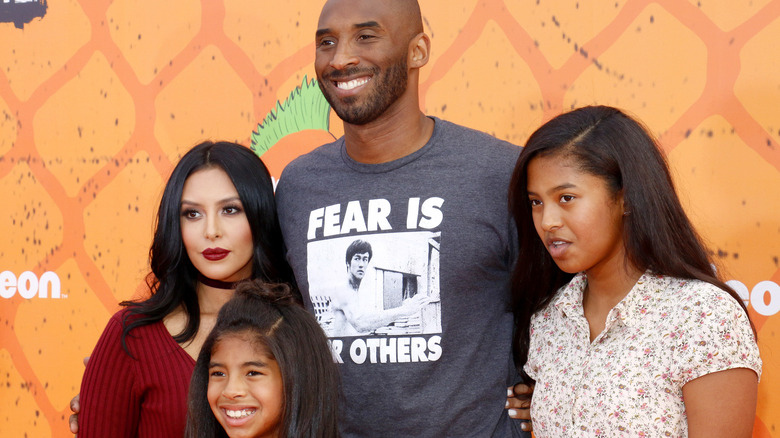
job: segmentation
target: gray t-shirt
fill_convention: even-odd
[[[340,363],[344,400],[341,420],[343,436],[500,437],[517,436],[520,426],[505,413],[506,387],[517,380],[511,354],[512,316],[508,305],[511,268],[517,253],[514,226],[507,208],[507,192],[511,173],[521,148],[482,133],[435,118],[435,127],[430,141],[418,151],[392,162],[374,165],[358,163],[347,155],[343,138],[296,159],[285,168],[277,188],[277,204],[288,257],[307,305],[328,335],[335,360]],[[348,247],[356,241],[355,248],[357,256],[347,254]]]

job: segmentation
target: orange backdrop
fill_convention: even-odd
[[[321,1],[215,0],[47,0],[44,14],[25,23],[0,22],[0,204],[6,209],[0,220],[0,432],[7,437],[65,437],[67,433],[68,401],[79,389],[84,357],[89,354],[118,301],[141,295],[154,211],[165,179],[180,155],[202,138],[229,139],[250,146],[269,114],[279,115],[292,92],[313,77],[313,40]],[[432,59],[422,72],[422,104],[426,112],[522,144],[533,129],[562,110],[593,103],[619,106],[643,119],[662,140],[687,209],[727,270],[726,277],[743,293],[758,331],[764,365],[754,437],[780,437],[780,260],[780,62],[775,54],[780,35],[780,0],[617,0],[608,2],[487,0],[421,0],[426,28],[433,41]],[[325,113],[325,130],[285,131],[264,156],[275,176],[289,159],[342,133],[338,119]],[[0,14],[24,3],[0,3]]]

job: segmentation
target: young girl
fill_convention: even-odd
[[[275,282],[293,281],[290,269],[284,259],[271,179],[261,160],[247,148],[237,144],[205,142],[196,146],[184,155],[174,169],[166,185],[159,207],[155,232],[150,251],[151,273],[148,277],[150,296],[142,301],[121,303],[125,308],[112,317],[93,351],[82,381],[78,437],[181,437],[186,423],[186,397],[191,374],[202,344],[215,322],[218,309],[232,297],[235,282],[249,278]]]
[[[235,297],[222,307],[215,326],[203,345],[190,384],[188,420],[185,436],[189,438],[210,438],[227,436],[231,438],[337,438],[338,369],[332,358],[326,337],[313,315],[295,302],[286,285],[268,285],[258,280],[239,284]]]
[[[645,436],[750,437],[754,419],[761,362],[753,331],[743,304],[736,294],[716,276],[712,262],[677,198],[667,166],[655,141],[639,123],[615,108],[600,106],[579,109],[554,118],[532,134],[518,160],[511,185],[510,202],[518,229],[521,252],[513,277],[513,302],[516,323],[515,360],[536,383],[530,407],[536,437],[586,436],[591,437]]]

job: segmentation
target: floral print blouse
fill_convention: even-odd
[[[760,378],[762,360],[746,314],[732,297],[717,287],[705,282],[660,276],[645,272],[627,295],[608,314],[604,331],[590,343],[589,326],[583,312],[582,300],[587,278],[582,272],[559,290],[548,306],[534,315],[531,322],[530,349],[525,371],[536,380],[531,409],[535,437],[688,437],[688,430],[682,388],[687,382],[709,373],[736,368],[752,368]]]

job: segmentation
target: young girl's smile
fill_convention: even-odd
[[[603,179],[584,172],[577,167],[574,159],[561,154],[534,157],[528,164],[527,177],[527,189],[535,228],[550,254],[560,269],[568,273],[587,271],[599,272],[606,268],[613,269],[623,263],[625,253],[622,233],[623,209],[622,195],[612,193]]]
[[[208,370],[209,374],[207,395],[208,401],[216,418],[231,438],[247,438],[276,437],[280,436],[279,427],[283,410],[284,394],[281,372],[276,360],[271,357],[267,349],[256,341],[250,332],[241,332],[227,335],[218,340],[213,349]]]

